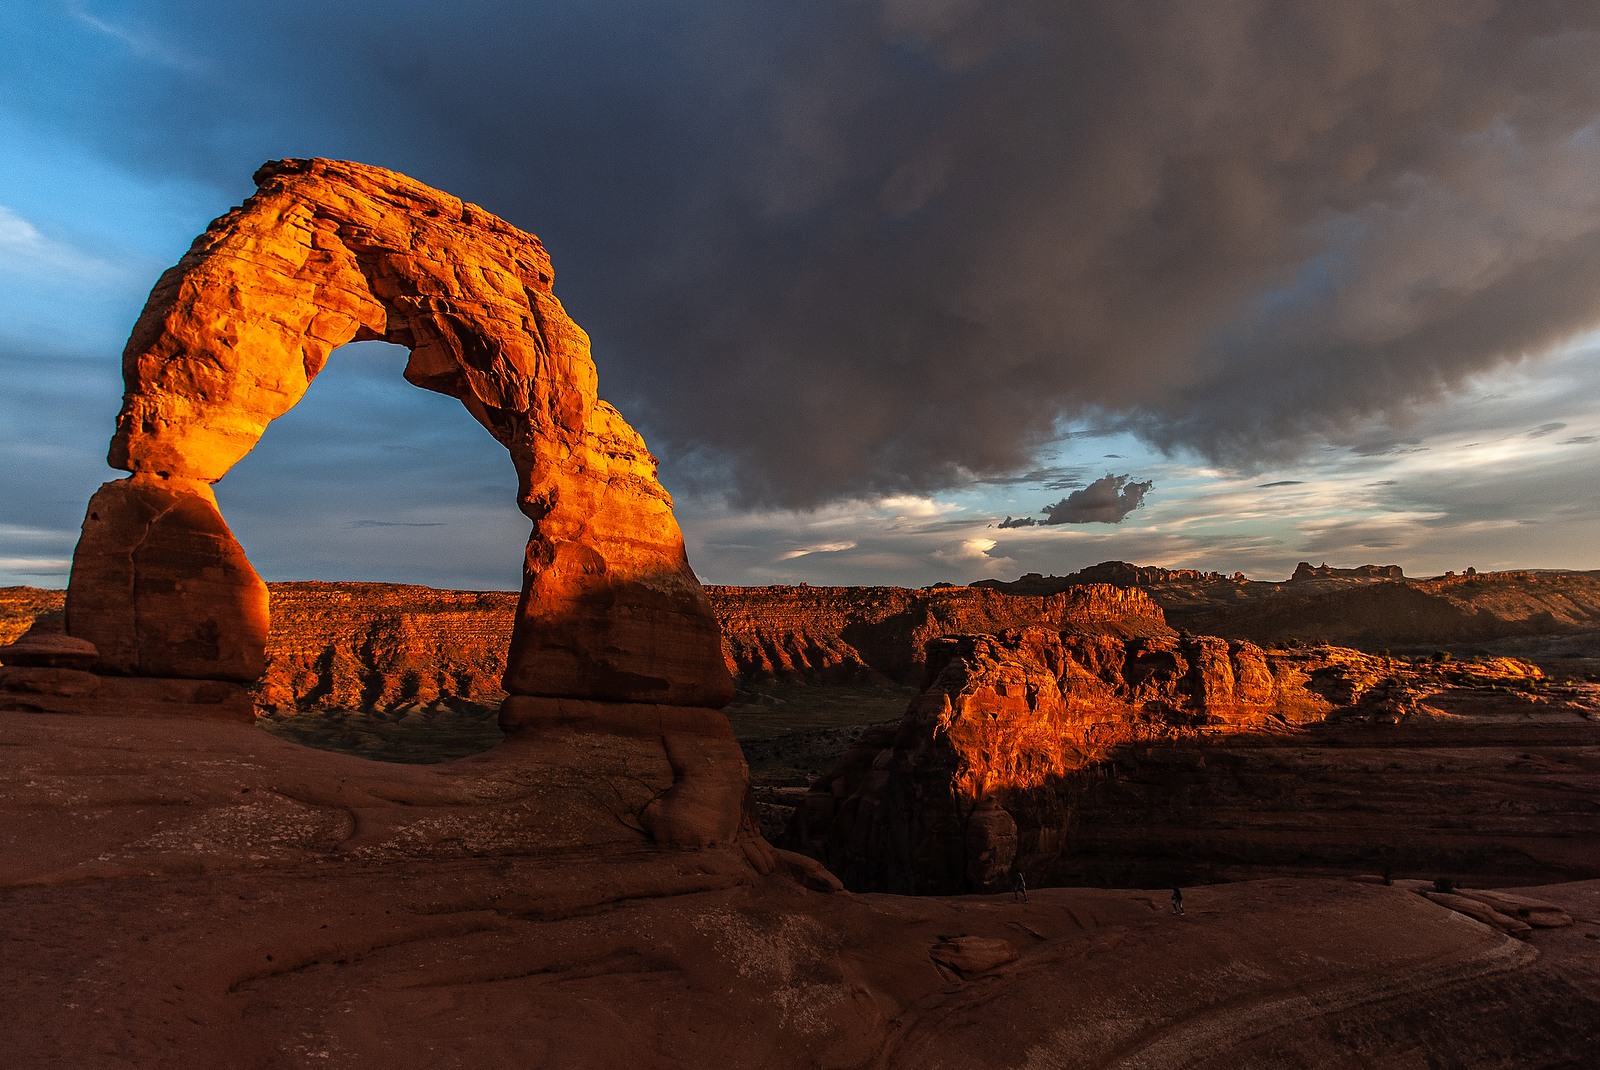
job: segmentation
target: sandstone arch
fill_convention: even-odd
[[[509,451],[519,476],[518,505],[533,522],[505,682],[513,696],[719,708],[732,698],[715,616],[687,561],[670,502],[641,437],[598,394],[588,339],[553,296],[550,260],[538,240],[479,208],[391,171],[354,163],[315,159],[272,161],[256,172],[257,194],[213,223],[154,288],[123,353],[125,396],[108,460],[132,476],[103,486],[90,502],[68,589],[68,631],[97,645],[104,670],[126,675],[247,681],[260,675],[268,623],[267,593],[218,511],[210,487],[256,444],[269,422],[296,404],[337,345],[378,338],[409,347],[408,382],[456,397]]]

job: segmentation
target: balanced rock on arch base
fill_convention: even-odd
[[[518,474],[518,505],[533,522],[506,679],[508,720],[551,712],[549,705],[520,698],[720,708],[732,697],[715,617],[688,563],[671,505],[642,439],[598,393],[587,337],[553,297],[550,260],[538,240],[471,204],[384,169],[329,160],[284,160],[260,168],[257,195],[215,222],[157,283],[123,353],[126,392],[108,460],[133,476],[104,486],[90,503],[69,586],[68,630],[100,648],[104,669],[133,675],[246,681],[259,676],[268,620],[267,592],[226,527],[209,488],[256,444],[268,424],[296,404],[336,347],[352,340],[381,339],[409,347],[408,382],[455,397],[508,449]]]

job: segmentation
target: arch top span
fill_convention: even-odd
[[[216,482],[254,446],[269,423],[296,404],[335,348],[352,340],[383,339],[411,350],[404,377],[415,385],[456,397],[499,440],[515,453],[530,429],[559,436],[582,433],[596,400],[597,378],[586,336],[552,294],[553,270],[540,240],[474,205],[391,171],[354,163],[314,159],[272,161],[256,171],[257,195],[212,223],[179,262],[158,280],[123,352],[126,393],[108,458],[114,468]]]
[[[208,489],[257,443],[268,424],[297,403],[335,348],[352,340],[381,339],[408,347],[407,381],[457,398],[508,450],[518,474],[518,506],[533,522],[505,686],[514,695],[720,708],[732,697],[716,620],[686,557],[671,503],[643,441],[614,408],[599,399],[589,340],[552,294],[553,270],[540,241],[480,208],[394,172],[351,162],[314,159],[272,161],[256,172],[257,194],[213,223],[157,282],[123,352],[125,398],[107,459],[133,476],[105,486],[90,503],[69,586],[68,628],[99,646],[106,669],[134,674],[248,680],[259,674],[267,619],[266,591],[223,523]]]

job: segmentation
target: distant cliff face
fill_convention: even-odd
[[[1506,658],[1460,667],[1414,666],[1341,648],[1264,650],[1249,642],[1206,637],[1124,639],[1035,628],[989,636],[962,636],[935,641],[929,645],[928,684],[896,727],[868,731],[809,791],[797,808],[790,833],[797,846],[818,858],[854,890],[936,894],[1001,890],[1014,868],[1048,881],[1065,854],[1076,809],[1114,749],[1159,742],[1163,749],[1250,732],[1276,734],[1332,717],[1388,722],[1440,713],[1423,705],[1434,692],[1451,685],[1516,703],[1542,676],[1537,668]],[[1587,706],[1569,718],[1581,725]]]
[[[1405,578],[1401,567],[1397,565],[1365,565],[1347,569],[1331,567],[1324,563],[1319,566],[1313,566],[1308,562],[1303,561],[1298,564],[1289,582],[1302,582],[1306,580],[1320,578],[1337,578],[1363,580],[1400,580]]]
[[[1195,632],[1266,644],[1291,638],[1393,646],[1450,643],[1593,629],[1600,620],[1600,579],[1584,573],[1498,573],[1424,581],[1350,583],[1322,577],[1284,585],[1225,580],[1162,582],[1147,588],[1081,584],[1050,595],[1014,595],[993,588],[711,587],[706,592],[721,626],[723,659],[744,687],[775,678],[801,683],[885,679],[920,687],[924,682],[924,647],[933,638],[1035,627],[1130,638],[1170,635],[1169,622]],[[271,583],[273,622],[259,702],[283,708],[380,708],[449,699],[496,705],[515,609],[515,593],[442,591],[414,585],[350,583]],[[59,631],[63,592],[21,587],[0,590],[0,641],[10,642],[34,625]],[[1334,588],[1299,594],[1301,585],[1332,584]]]
[[[442,591],[416,585],[306,582],[270,584],[273,626],[267,646],[267,669],[257,693],[257,704],[282,708],[386,709],[453,699],[492,707],[506,698],[501,686],[518,596],[515,592]]]
[[[274,628],[267,648],[268,667],[257,697],[262,705],[305,708],[328,707],[386,709],[448,698],[493,705],[505,697],[500,684],[517,598],[510,592],[456,592],[406,585],[345,583],[271,584]],[[1004,630],[1040,622],[1090,633],[1129,636],[1170,634],[1158,609],[1141,591],[1086,587],[1048,598],[1018,598],[975,589],[920,591],[897,588],[711,588],[707,591],[723,629],[723,652],[729,671],[746,682],[775,677],[815,682],[881,678],[922,683],[923,649],[929,639],[956,633]]]
[[[59,632],[64,630],[65,591],[20,586],[0,589],[0,645],[7,645],[20,638],[38,623],[40,631]]]
[[[1396,646],[1484,642],[1513,636],[1546,635],[1592,630],[1600,624],[1600,578],[1586,573],[1507,572],[1398,582],[1346,582],[1315,576],[1284,585],[1281,593],[1232,601],[1188,599],[1180,604],[1181,594],[1151,590],[1152,599],[1163,603],[1170,619],[1194,631],[1273,642],[1294,637],[1336,642]],[[1314,589],[1300,594],[1302,586]]]
[[[911,685],[922,685],[926,643],[943,636],[1041,626],[1093,635],[1137,637],[1172,635],[1158,606],[1141,590],[1091,584],[1044,597],[1013,596],[975,586],[926,590],[886,587],[713,587],[706,589],[723,629],[723,646],[730,670],[743,680],[773,677],[830,682],[876,676]]]
[[[517,593],[450,591],[403,584],[299,582],[270,584],[272,627],[266,649],[267,667],[257,691],[257,703],[282,709],[355,708],[386,710],[449,699],[494,706],[506,697],[501,685],[517,602]],[[774,678],[817,683],[883,679],[921,685],[926,642],[944,635],[1001,631],[1038,624],[1081,632],[1124,637],[1170,635],[1159,608],[1140,590],[1091,585],[1048,597],[1017,597],[972,587],[923,591],[900,588],[714,587],[706,589],[722,630],[724,659],[729,671],[746,684]],[[0,596],[0,634],[7,642],[25,632],[40,614],[60,610],[63,593],[11,587]]]
[[[1600,628],[1600,574],[1570,571],[1467,573],[1423,580],[1407,579],[1398,565],[1366,565],[1346,570],[1302,562],[1289,580],[1279,583],[1246,580],[1243,576],[1105,562],[1064,577],[1029,574],[1011,583],[985,579],[974,585],[1019,596],[1038,596],[1073,590],[1086,583],[1107,583],[1143,589],[1162,610],[1169,625],[1199,633],[1271,643],[1292,639],[1395,647],[1484,642],[1518,636],[1551,635]]]

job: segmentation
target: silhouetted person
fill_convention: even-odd
[[[1184,915],[1183,896],[1180,888],[1175,887],[1172,893],[1171,900],[1174,912],[1180,916]]]
[[[1014,901],[1028,902],[1027,892],[1025,878],[1024,874],[1019,870],[1015,875],[1014,880]]]

